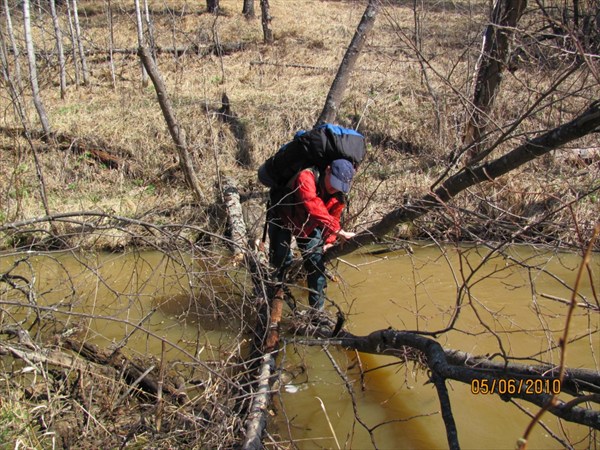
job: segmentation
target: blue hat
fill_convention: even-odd
[[[330,183],[333,188],[344,193],[348,193],[350,189],[351,184],[355,171],[351,162],[345,159],[337,159],[332,162],[330,166],[331,168],[331,172]]]

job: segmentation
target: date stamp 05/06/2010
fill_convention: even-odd
[[[473,379],[471,382],[471,393],[477,395],[495,394],[504,395],[535,395],[546,394],[555,395],[561,393],[561,380],[557,378],[521,379],[511,378],[487,379],[484,378],[480,379]]]

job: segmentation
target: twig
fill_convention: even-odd
[[[333,427],[330,420],[328,415],[324,404],[321,398],[319,397],[314,397],[320,402],[321,406],[322,409],[324,413],[330,429],[336,444],[336,447],[340,450],[341,448]]]
[[[359,271],[360,271],[360,268],[356,265],[349,262],[341,258],[336,258],[336,260],[341,262],[342,263],[347,265]]]
[[[576,298],[579,287],[584,271],[587,267],[591,258],[592,249],[596,238],[600,232],[600,223],[598,223],[595,228],[580,265],[577,275],[572,293],[569,307],[565,321],[565,325],[563,335],[560,341],[561,355],[559,367],[559,374],[558,378],[562,384],[565,376],[566,364],[566,356],[568,341],[568,335],[572,318],[576,305]],[[528,425],[522,438],[518,440],[518,446],[519,450],[526,450],[528,439],[531,432],[541,417],[549,408],[557,406],[558,400],[557,395],[555,392],[538,412]],[[571,405],[567,408],[562,407],[568,411],[574,407]]]
[[[351,397],[354,415],[359,424],[368,432],[372,443],[374,448],[377,448],[372,428],[368,427],[360,417],[358,413],[358,410],[356,401],[354,391],[350,382],[343,372],[341,370],[339,366],[331,354],[327,347],[323,346],[323,350],[329,359],[332,365],[340,377],[344,382],[346,386],[347,390]]]
[[[116,408],[125,398],[129,396],[129,395],[146,376],[153,370],[155,366],[153,365],[144,372],[131,384],[126,392],[113,404],[113,408]]]

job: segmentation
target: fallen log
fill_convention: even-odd
[[[227,212],[227,223],[232,242],[232,249],[235,263],[243,261],[247,240],[247,233],[246,226],[244,221],[239,192],[235,181],[232,177],[224,176],[222,183],[223,199]]]
[[[227,213],[229,225],[234,246],[234,258],[241,262],[240,254],[244,256],[244,260],[252,276],[257,302],[257,322],[254,328],[254,336],[252,348],[248,359],[256,374],[255,382],[250,384],[255,386],[245,425],[245,435],[240,447],[243,450],[257,450],[263,448],[262,437],[267,424],[268,410],[271,399],[271,385],[272,377],[275,371],[275,361],[280,343],[279,326],[283,310],[284,293],[281,288],[277,289],[270,300],[268,294],[271,290],[269,279],[269,268],[263,253],[255,251],[248,246],[249,239],[246,235],[246,228],[241,210],[240,198],[234,178],[224,177],[223,182],[223,197]]]
[[[88,156],[89,158],[97,161],[112,169],[129,168],[128,160],[131,156],[128,151],[114,147],[98,138],[78,138],[67,134],[59,133],[54,133],[49,141],[55,144],[61,151],[69,151],[75,154]],[[26,131],[23,129],[0,127],[0,132],[9,136],[18,136],[25,137]],[[44,136],[43,132],[30,131],[29,133],[32,138],[41,140]]]
[[[193,44],[188,46],[176,47],[165,47],[157,46],[152,49],[155,54],[168,54],[178,56],[182,56],[188,54],[192,54],[200,56],[217,55],[227,55],[247,49],[249,44],[245,42],[236,42],[238,43],[200,44]],[[104,55],[108,58],[110,54],[137,55],[138,48],[116,48],[109,51],[108,49],[85,49],[85,56],[91,56]],[[45,58],[50,55],[57,54],[54,52],[44,52],[37,55]],[[65,53],[72,52],[67,47]]]
[[[166,380],[161,381],[148,372],[146,368],[139,365],[118,351],[114,352],[108,351],[88,342],[79,342],[73,339],[68,339],[65,343],[65,348],[72,350],[81,357],[98,365],[113,368],[119,373],[123,373],[125,379],[129,384],[138,386],[142,391],[153,396],[158,397],[159,393],[164,393],[169,395],[178,402],[187,399],[187,394],[179,390],[171,383]]]
[[[10,355],[23,361],[29,364],[37,364],[50,365],[67,369],[85,372],[105,375],[114,378],[118,373],[114,368],[83,360],[78,357],[58,349],[33,349],[19,345],[11,345],[0,343],[0,355]]]

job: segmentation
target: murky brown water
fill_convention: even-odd
[[[438,340],[444,346],[480,355],[505,352],[515,357],[536,356],[557,364],[560,353],[548,350],[556,345],[564,329],[567,307],[559,299],[569,300],[581,258],[574,254],[550,254],[527,247],[511,247],[509,254],[512,258],[527,261],[529,268],[515,267],[509,258],[494,257],[476,270],[488,251],[425,246],[414,248],[414,254],[401,251],[380,257],[366,253],[347,256],[338,266],[343,282],[330,285],[329,296],[348,313],[347,327],[358,336],[390,326],[397,329],[439,330],[449,325],[457,300],[458,287],[467,279],[470,288],[461,300],[462,308],[452,331],[442,334]],[[211,360],[233,348],[244,316],[230,311],[237,311],[242,294],[249,284],[245,274],[237,269],[224,270],[219,263],[192,264],[186,255],[172,260],[157,252],[110,255],[53,254],[29,256],[17,271],[35,281],[42,305],[70,304],[73,314],[65,319],[68,326],[80,325],[92,340],[104,346],[117,345],[126,337],[131,348],[159,355],[160,340],[135,330],[138,325],[148,329],[156,336],[168,339],[187,353]],[[425,373],[399,364],[371,370],[397,362],[396,358],[360,355],[360,365],[355,354],[330,349],[338,365],[352,383],[358,417],[371,431],[378,448],[447,448],[447,444],[437,396]],[[343,381],[321,348],[287,345],[283,365],[292,372],[307,369],[283,388],[272,429],[284,437],[291,433],[299,448],[373,448],[370,435],[357,420]],[[512,404],[503,402],[496,396],[472,395],[470,387],[454,382],[448,384],[462,448],[513,448],[530,420]],[[571,326],[569,338],[581,337],[569,346],[567,365],[599,369],[600,315],[578,307]],[[564,425],[570,443],[579,449],[591,446],[582,427]],[[538,426],[528,448],[563,448]],[[597,291],[600,287],[600,255],[594,255],[591,275]],[[590,277],[586,274],[578,293],[593,304]],[[542,419],[561,439],[566,439],[557,420],[548,414]],[[0,269],[4,273],[16,258],[8,254],[0,259]],[[180,350],[171,349],[168,354],[174,358],[186,358]],[[11,301],[8,293],[0,292],[1,301]],[[110,321],[93,319],[99,315],[113,317]],[[370,370],[360,382],[359,369]],[[534,414],[538,407],[523,405]],[[14,314],[24,314],[24,310],[11,309]]]
[[[549,255],[527,247],[513,247],[508,254],[526,262],[532,269],[516,268],[507,259],[495,258],[487,262],[480,272],[473,270],[488,252],[447,248],[444,254],[436,247],[415,248],[413,255],[402,252],[381,257],[354,255],[346,259],[348,264],[339,264],[345,283],[328,292],[336,302],[351,311],[348,328],[360,336],[387,327],[433,331],[447,326],[456,302],[458,286],[470,276],[470,297],[462,301],[463,308],[453,331],[444,334],[438,340],[443,346],[480,355],[505,352],[515,357],[524,357],[541,353],[541,358],[558,363],[560,354],[553,350],[549,360],[546,352],[557,344],[564,328],[567,306],[553,298],[570,299],[570,293],[566,286],[573,286],[581,258],[572,254]],[[356,367],[349,371],[356,397],[358,415],[368,429],[384,424],[372,431],[378,448],[447,448],[447,441],[435,390],[423,372],[415,372],[412,366],[395,365],[367,373],[362,391]],[[315,349],[302,356],[302,361],[312,369],[297,393],[282,394],[288,418],[293,418],[292,435],[299,439],[322,435],[323,440],[307,440],[300,448],[372,448],[371,439],[365,428],[354,420],[354,412],[344,384],[323,352]],[[496,396],[472,394],[470,386],[451,381],[448,387],[462,448],[513,449],[530,420],[512,404],[503,402]],[[600,315],[581,308],[576,310],[569,337],[584,337],[569,346],[567,364],[571,367],[586,367],[598,370],[600,351]],[[529,448],[564,448],[539,426],[530,441]],[[590,448],[582,427],[564,425],[570,443],[578,448]],[[395,358],[361,354],[360,358],[364,371],[396,362]],[[337,360],[342,370],[355,365],[356,355],[337,352]],[[600,255],[596,255],[592,264],[596,291],[600,285]],[[547,414],[542,420],[564,440],[557,419]],[[590,280],[587,274],[579,292],[593,303]],[[525,404],[528,411],[537,412],[537,407]],[[328,419],[336,432],[334,439]],[[596,333],[587,338],[590,328]],[[486,327],[496,335],[485,333]],[[291,361],[295,357],[288,347]],[[324,411],[318,398],[326,404]],[[458,254],[463,253],[462,264]]]

